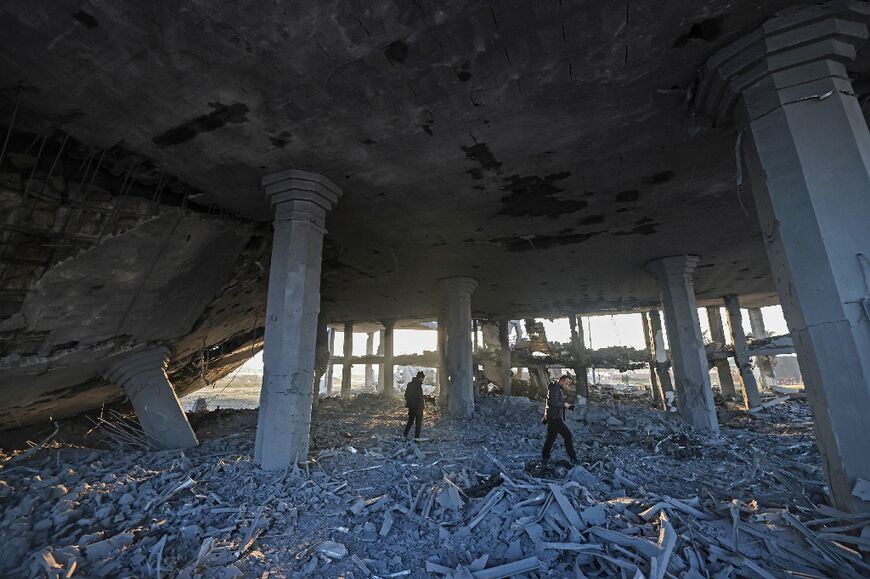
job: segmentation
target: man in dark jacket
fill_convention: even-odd
[[[422,386],[424,375],[423,371],[418,371],[415,377],[407,384],[404,396],[408,410],[408,420],[404,430],[404,436],[406,439],[412,425],[415,425],[415,438],[420,438],[423,414],[424,402]]]
[[[562,388],[568,385],[571,380],[570,376],[564,374],[555,382],[551,382],[548,387],[548,393],[544,421],[547,425],[547,435],[542,454],[542,463],[546,464],[549,460],[552,448],[558,434],[562,436],[567,452],[572,464],[577,464],[577,457],[574,449],[571,431],[565,423],[565,415],[566,409],[574,409],[565,400]]]

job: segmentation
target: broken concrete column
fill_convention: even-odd
[[[385,320],[381,322],[384,327],[383,334],[383,342],[384,358],[382,384],[382,393],[386,396],[393,396],[394,392],[394,336],[395,320]]]
[[[275,213],[264,341],[264,369],[254,453],[255,461],[264,468],[273,470],[286,468],[291,462],[307,459],[311,418],[317,320],[320,304],[320,280],[323,240],[326,215],[337,203],[342,192],[335,184],[320,175],[296,170],[288,170],[265,177],[261,183]]]
[[[775,356],[756,356],[755,361],[760,373],[762,383],[762,387],[769,390],[776,386],[776,381],[773,368]],[[749,308],[748,311],[751,330],[753,337],[757,339],[767,337],[762,312],[760,308]]]
[[[761,404],[761,399],[748,350],[746,338],[743,328],[741,311],[738,296],[734,295],[727,295],[723,299],[727,314],[734,353],[735,363],[739,372],[744,404],[747,409],[758,408]]]
[[[711,57],[695,101],[707,112],[725,116],[734,111],[743,141],[748,175],[774,279],[797,352],[809,400],[812,405],[818,443],[836,507],[851,511],[870,511],[870,503],[851,494],[859,479],[870,480],[870,411],[870,227],[870,132],[846,67],[867,39],[870,4],[863,2],[830,2],[792,11],[767,21],[763,26]]]
[[[342,370],[341,397],[346,399],[351,397],[352,379],[353,336],[353,322],[345,322],[343,334],[343,361]]]
[[[373,370],[373,366],[370,361],[365,364],[364,383],[364,390],[368,390],[372,385],[374,381]],[[368,332],[366,342],[366,356],[372,356],[374,352],[374,332]]]
[[[333,374],[333,357],[335,353],[335,332],[333,328],[328,328],[328,346],[329,356],[325,379],[326,385],[326,395],[330,396],[332,392]]]
[[[438,404],[441,408],[446,407],[449,397],[449,386],[447,364],[447,337],[446,318],[443,314],[439,316],[437,323],[437,347],[439,359],[439,379]]]
[[[720,387],[723,397],[730,398],[735,398],[737,395],[731,372],[730,365],[727,359],[719,359],[714,362],[719,378]],[[720,309],[718,306],[708,306],[706,310],[710,331],[712,341],[717,343],[724,348],[726,344]]]
[[[571,338],[573,349],[572,353],[575,360],[574,370],[575,374],[575,387],[579,402],[582,399],[586,404],[589,399],[589,392],[588,369],[584,362],[585,353],[586,349],[585,344],[585,334],[582,317],[578,316],[569,316],[569,323],[571,334]]]
[[[329,361],[329,357],[328,344],[329,334],[326,321],[322,313],[318,316],[317,331],[317,339],[315,349],[315,373],[313,382],[312,399],[312,412],[316,417],[319,401],[321,383],[321,378],[325,375]]]
[[[148,438],[150,444],[157,449],[171,449],[190,448],[198,445],[198,441],[179,402],[174,390],[166,374],[168,350],[164,346],[130,354],[112,365],[103,375],[106,380],[123,388],[131,402],[143,431]]]
[[[498,334],[499,340],[500,362],[499,366],[501,379],[501,385],[503,394],[507,396],[511,395],[512,384],[511,369],[511,354],[509,338],[509,321],[505,320],[498,321]]]
[[[690,255],[681,255],[662,258],[648,263],[647,270],[657,278],[661,289],[666,329],[673,359],[677,396],[677,406],[682,417],[697,430],[718,434],[719,429],[709,376],[708,364],[699,321],[693,283],[693,273],[700,258]]]
[[[649,358],[649,368],[650,376],[649,380],[652,399],[655,407],[661,407],[663,399],[658,383],[656,375],[655,362],[652,340],[647,314],[644,312],[641,313],[642,329],[646,348]]]
[[[454,277],[440,280],[439,284],[442,294],[447,340],[446,357],[449,395],[447,408],[450,415],[460,417],[471,417],[474,410],[474,382],[472,358],[471,325],[471,296],[478,284],[474,278]]]
[[[383,362],[378,365],[378,369],[377,392],[382,393],[384,386],[384,378],[385,374]],[[383,329],[379,331],[379,342],[377,350],[377,355],[383,358],[384,352],[385,333]]]
[[[649,314],[650,328],[653,351],[653,356],[655,364],[655,369],[661,391],[661,408],[666,411],[671,412],[677,412],[676,401],[676,395],[674,391],[670,374],[670,366],[664,341],[664,336],[660,313],[658,310],[651,310]]]

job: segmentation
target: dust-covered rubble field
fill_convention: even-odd
[[[6,449],[0,458],[0,575],[11,577],[447,577],[487,579],[501,577],[860,577],[870,575],[870,568],[863,558],[870,543],[870,516],[845,514],[829,507],[806,401],[788,400],[755,414],[721,409],[722,437],[713,439],[694,435],[677,416],[650,409],[648,399],[600,390],[585,416],[568,416],[582,465],[571,469],[559,440],[550,466],[538,463],[545,430],[541,423],[542,403],[522,398],[483,398],[472,420],[444,419],[435,406],[427,406],[422,440],[415,443],[401,439],[405,412],[399,400],[364,394],[348,401],[331,398],[320,401],[309,462],[287,472],[265,472],[251,463],[257,411],[225,410],[190,415],[202,446],[187,452],[117,449],[125,442],[103,427],[87,436],[74,420],[60,424],[58,433],[41,447],[24,454]]]

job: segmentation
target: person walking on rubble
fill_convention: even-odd
[[[557,381],[549,383],[545,413],[543,421],[547,426],[547,435],[542,454],[542,464],[548,464],[552,448],[557,436],[562,435],[567,453],[572,464],[577,464],[577,458],[574,447],[571,431],[565,423],[565,413],[567,409],[573,410],[573,405],[569,405],[565,400],[564,394],[562,389],[570,383],[571,379],[569,375],[563,375]]]
[[[407,438],[412,425],[415,425],[415,439],[420,438],[423,415],[424,401],[422,387],[423,379],[425,375],[422,371],[418,371],[415,377],[407,384],[404,395],[408,412],[408,419],[404,431],[404,438]]]

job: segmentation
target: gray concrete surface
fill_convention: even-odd
[[[763,388],[768,389],[772,389],[776,384],[776,380],[773,368],[773,361],[776,358],[772,356],[756,356],[755,363],[758,368]],[[748,314],[751,331],[754,338],[765,338],[767,334],[762,312],[760,308],[748,308]]]
[[[140,425],[149,442],[154,448],[162,450],[191,448],[198,445],[198,440],[190,425],[166,373],[168,351],[164,346],[130,353],[107,369],[104,375],[107,382],[118,385],[124,389],[136,413]]]
[[[442,279],[438,284],[443,296],[443,306],[446,335],[447,400],[447,408],[450,415],[457,417],[470,418],[474,410],[475,390],[474,370],[472,362],[472,350],[471,329],[472,323],[470,306],[472,294],[478,286],[478,282],[473,278],[458,277]]]
[[[320,305],[320,277],[324,223],[327,213],[335,206],[343,191],[323,176],[301,171],[287,170],[263,179],[263,189],[275,212],[275,234],[272,251],[264,349],[264,367],[254,455],[255,461],[264,468],[271,470],[283,469],[292,463],[307,458],[311,416],[317,322]]]
[[[761,403],[761,399],[757,382],[753,369],[752,361],[749,355],[746,336],[743,327],[742,314],[738,296],[734,295],[723,296],[724,306],[727,314],[729,330],[733,347],[735,363],[739,372],[741,389],[744,405],[748,410],[759,407]]]
[[[707,65],[706,79],[697,93],[705,109],[727,115],[733,110],[745,139],[745,163],[775,281],[800,362],[807,394],[812,404],[819,446],[835,504],[846,511],[870,511],[870,504],[851,494],[858,479],[870,480],[870,458],[867,443],[870,438],[870,392],[870,308],[865,307],[870,290],[870,230],[867,226],[870,204],[870,133],[845,65],[856,60],[857,50],[867,40],[870,4],[863,2],[829,2],[774,19],[733,45],[716,54]]]
[[[737,394],[734,383],[728,359],[716,360],[715,365],[719,379],[720,388],[723,396],[734,398]],[[719,344],[724,347],[726,344],[724,331],[721,314],[719,306],[708,306],[706,310],[710,332],[710,337],[712,341]]]
[[[700,431],[716,434],[719,429],[713,397],[706,354],[700,327],[692,277],[699,262],[698,256],[683,255],[666,257],[647,263],[646,268],[657,280],[661,289],[665,322],[673,363],[673,369],[678,411],[687,422]]]

